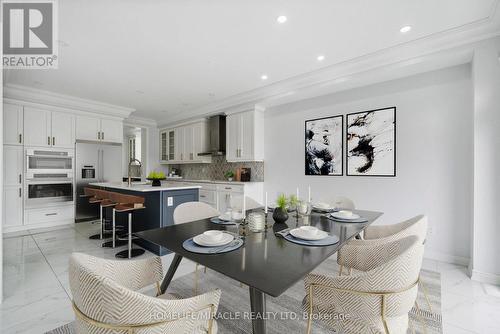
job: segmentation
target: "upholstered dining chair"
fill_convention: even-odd
[[[409,323],[408,313],[412,308],[416,300],[418,288],[418,279],[423,257],[424,246],[416,236],[409,236],[398,240],[381,243],[370,243],[357,246],[357,258],[350,263],[360,271],[348,276],[327,276],[315,274],[308,274],[305,279],[306,296],[303,301],[303,308],[308,314],[307,334],[311,333],[312,319],[319,319],[329,327],[341,333],[406,333]]]
[[[347,246],[341,248],[337,255],[337,262],[340,266],[339,275],[342,275],[344,266],[350,275],[353,267],[351,261],[357,257],[355,245],[364,245],[368,243],[384,243],[390,241],[398,240],[411,235],[415,235],[423,245],[425,243],[428,225],[428,220],[426,215],[418,215],[409,219],[399,223],[388,225],[380,225],[370,226],[365,229],[363,236],[364,240],[355,239],[349,242]],[[427,288],[423,282],[419,278],[419,285],[422,289],[429,311],[432,311],[432,307],[428,295]]]
[[[76,318],[76,334],[87,333],[112,334],[120,333],[135,334],[185,333],[217,333],[217,326],[214,315],[218,307],[221,293],[219,289],[193,297],[184,299],[176,299],[172,295],[165,294],[154,297],[138,292],[140,289],[156,283],[159,294],[159,282],[162,278],[162,269],[160,257],[154,257],[138,260],[107,260],[80,253],[73,253],[70,258],[69,267],[69,275],[71,292],[73,297],[73,307]]]
[[[203,202],[187,202],[181,204],[175,208],[173,215],[174,224],[181,224],[209,218],[215,217],[220,215],[219,211],[214,208],[208,204]],[[199,269],[199,265],[200,264],[196,263],[195,270],[195,281],[194,292],[197,293],[198,289]],[[204,270],[206,273],[206,266]]]

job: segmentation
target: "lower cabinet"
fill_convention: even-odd
[[[5,186],[3,194],[4,198],[3,213],[3,226],[4,230],[11,227],[19,227],[23,225],[23,197],[22,188],[18,186]]]
[[[25,225],[34,225],[50,223],[55,223],[59,222],[64,223],[74,221],[74,207],[71,203],[71,205],[65,205],[50,207],[37,208],[25,209]]]

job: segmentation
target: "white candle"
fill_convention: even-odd
[[[245,196],[243,196],[243,206],[242,210],[243,218],[247,217],[246,216],[246,203]]]
[[[311,202],[311,188],[312,187],[308,186],[308,202]]]
[[[296,192],[296,196],[298,200],[299,198],[299,187],[297,187]]]
[[[268,214],[268,194],[266,190],[265,195],[265,214]]]

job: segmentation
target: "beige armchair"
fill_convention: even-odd
[[[313,319],[318,319],[339,333],[406,333],[408,326],[408,314],[415,302],[418,288],[417,284],[423,256],[424,246],[416,236],[410,236],[399,240],[382,243],[361,245],[357,246],[357,258],[351,261],[351,265],[361,271],[350,276],[332,277],[314,274],[309,274],[305,279],[306,296],[303,301],[303,307],[308,315],[308,322],[307,333],[310,333]]]
[[[76,333],[89,333],[110,334],[125,333],[129,334],[192,333],[217,333],[217,325],[213,317],[218,307],[221,293],[219,289],[187,299],[177,299],[167,294],[156,297],[149,296],[136,291],[145,287],[156,283],[159,292],[159,282],[162,278],[162,268],[160,258],[156,257],[138,260],[107,260],[80,253],[73,253],[70,258],[69,269],[70,286],[73,298],[73,307],[76,317]]]

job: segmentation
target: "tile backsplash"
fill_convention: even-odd
[[[264,181],[264,162],[239,162],[235,163],[231,162],[227,162],[225,156],[212,156],[212,163],[208,164],[182,164],[178,165],[174,164],[168,166],[179,171],[180,175],[185,179],[206,180],[206,179],[213,180],[225,180],[224,173],[231,171],[235,172],[237,168],[251,168],[251,181],[257,182]]]

